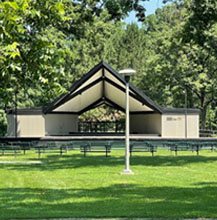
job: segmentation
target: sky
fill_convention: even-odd
[[[157,8],[160,8],[164,6],[163,2],[162,1],[164,0],[151,0],[144,2],[144,5],[146,9],[146,16],[154,13]],[[136,17],[135,16],[135,12],[131,12],[130,14],[129,12],[129,15],[125,20],[126,23],[130,23],[137,22],[140,26],[141,24],[141,22],[138,22]]]

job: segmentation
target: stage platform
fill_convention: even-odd
[[[96,141],[125,141],[125,135],[123,134],[83,134],[79,133],[79,134],[68,135],[64,136],[54,136],[34,137],[0,137],[0,142],[10,141],[14,142],[15,141]],[[130,136],[130,140],[133,141],[146,141],[163,142],[170,141],[194,141],[217,142],[217,138],[206,137],[194,138],[168,138],[162,137],[157,134],[131,134]]]
[[[79,135],[65,136],[46,136],[41,138],[41,140],[123,140],[125,139],[125,135],[121,134],[111,134],[107,135],[103,134],[97,135],[94,134],[90,135],[84,134],[86,135],[80,134]],[[162,138],[158,135],[156,134],[132,134],[131,136],[130,134],[130,139],[133,140],[137,140],[154,139],[158,139]]]

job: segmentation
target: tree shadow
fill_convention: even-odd
[[[61,169],[67,169],[87,167],[91,168],[92,167],[115,167],[124,164],[124,156],[114,156],[106,157],[102,155],[89,155],[85,157],[78,153],[74,153],[70,154],[66,154],[61,157],[57,155],[46,155],[46,157],[40,158],[41,164],[0,164],[0,168],[11,170],[23,170],[29,171],[31,166],[31,170],[40,170],[47,171]],[[208,163],[217,161],[217,157],[213,156],[197,156],[193,155],[185,156],[154,156],[140,155],[136,155],[131,158],[131,166],[151,166],[155,167],[160,166],[182,166],[195,163]],[[31,157],[29,160],[33,160]],[[34,159],[37,160],[39,159]]]
[[[217,187],[217,180],[216,182],[212,181],[214,182],[199,182],[194,184],[194,185],[199,186],[208,186],[206,185],[210,186],[214,186]]]
[[[146,187],[134,184],[116,184],[105,187],[101,187],[92,189],[78,188],[60,189],[38,188],[6,188],[0,190],[0,219],[19,218],[47,218],[51,217],[55,218],[74,217],[125,217],[168,218],[213,218],[217,217],[217,211],[216,207],[217,201],[217,186],[208,182],[201,185],[199,182],[197,187]]]

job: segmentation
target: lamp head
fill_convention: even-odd
[[[130,78],[130,76],[134,75],[136,72],[136,71],[130,68],[128,68],[126,69],[120,70],[119,73],[120,74],[124,76],[126,81],[129,82]]]

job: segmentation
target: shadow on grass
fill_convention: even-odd
[[[198,187],[190,187],[186,188],[174,187],[143,187],[139,185],[127,184],[117,184],[106,187],[91,189],[64,189],[20,188],[8,188],[0,190],[0,219],[15,218],[27,218],[70,217],[153,217],[176,218],[182,218],[207,217],[212,218],[217,217],[217,211],[216,207],[217,201],[217,186],[209,185],[208,182],[206,184],[198,185]]]
[[[48,171],[58,169],[66,169],[86,167],[113,167],[125,164],[124,163],[124,156],[112,156],[107,158],[101,155],[91,155],[84,157],[80,154],[68,154],[61,157],[57,155],[47,155],[39,160],[43,163],[39,164],[0,164],[0,168],[6,169],[25,170],[29,171],[31,165],[31,170],[39,170]],[[194,163],[208,163],[217,161],[217,157],[211,156],[207,157],[203,156],[156,156],[153,157],[151,156],[140,156],[136,155],[131,158],[131,162],[132,166],[154,166],[152,167],[161,166],[181,166]],[[29,160],[33,160],[30,157]]]

